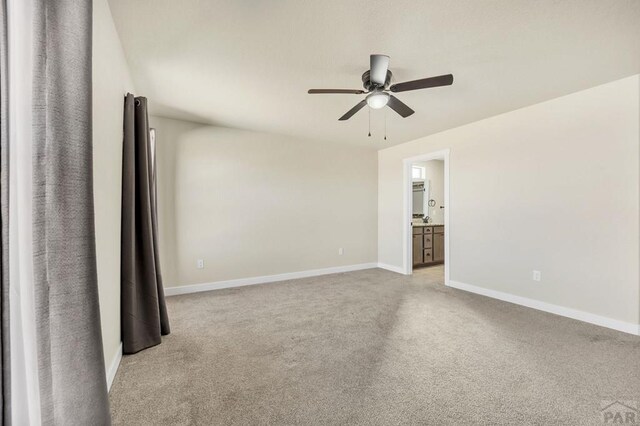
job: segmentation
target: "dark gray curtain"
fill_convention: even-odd
[[[11,425],[10,382],[10,366],[9,349],[10,345],[9,324],[9,192],[8,186],[9,182],[8,121],[8,78],[7,25],[7,5],[6,0],[0,0],[0,230],[1,234],[0,245],[0,259],[1,263],[0,272],[0,368],[0,424]]]
[[[157,235],[157,218],[154,157],[155,153],[150,143],[150,133],[149,129],[146,98],[128,94],[125,98],[124,117],[122,212],[121,287],[121,301],[123,353],[130,354],[161,343],[161,335],[169,334],[170,330],[164,295],[159,259]]]
[[[39,377],[42,425],[109,425],[110,417],[103,354],[97,284],[92,167],[92,0],[32,0],[34,15],[33,147],[33,257]]]

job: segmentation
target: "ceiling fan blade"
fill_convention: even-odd
[[[349,89],[310,89],[309,91],[308,89],[308,94],[362,94],[366,93],[365,91],[356,89],[355,90]]]
[[[389,67],[389,56],[373,54],[374,55],[370,55],[370,81],[375,84],[379,86],[384,86],[386,80],[388,67]]]
[[[340,116],[339,121],[343,121],[347,120],[351,117],[357,112],[361,109],[367,104],[366,100],[363,100],[360,102],[351,109],[341,117]]]
[[[394,93],[428,88],[451,85],[453,82],[453,74],[448,74],[439,76],[422,79],[399,83],[393,85],[389,88]]]
[[[390,95],[387,105],[396,112],[404,118],[405,118],[413,114],[415,111],[413,110],[393,95]]]

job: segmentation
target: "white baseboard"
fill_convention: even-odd
[[[279,274],[229,280],[173,287],[168,287],[164,289],[166,296],[171,296],[208,291],[229,288],[251,285],[268,283],[330,274],[347,272],[375,268],[379,265],[376,263],[365,263],[360,264],[341,266]]]
[[[112,358],[112,360],[107,372],[107,386],[109,391],[115,378],[118,369],[122,358],[123,352],[123,347],[121,342],[116,352]]]
[[[523,306],[566,317],[619,331],[635,335],[640,335],[640,325],[626,322],[574,309],[548,303],[537,300],[511,294],[498,291],[450,280],[449,286],[458,289]]]
[[[396,266],[383,263],[378,263],[377,266],[379,268],[394,272],[401,274],[405,274],[404,268]]]

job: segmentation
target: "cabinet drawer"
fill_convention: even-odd
[[[432,249],[427,249],[423,250],[423,255],[424,263],[429,263],[433,262],[433,256]]]
[[[422,234],[423,232],[424,227],[417,226],[413,226],[413,233],[414,235],[418,234]]]
[[[433,227],[433,232],[436,233],[444,233],[444,226],[437,226]]]
[[[425,234],[430,233],[432,233],[433,229],[433,228],[429,226],[430,227],[425,226],[424,228],[423,226],[424,232]]]
[[[432,243],[433,245],[433,236],[430,234],[425,234],[423,237],[423,245],[424,249],[429,249],[433,248]]]

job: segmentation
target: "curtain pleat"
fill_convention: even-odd
[[[33,258],[38,346],[38,362],[42,423],[60,425],[110,425],[110,417],[103,355],[97,283],[92,166],[92,0],[33,0],[34,10],[33,151]]]
[[[170,330],[164,295],[158,250],[155,175],[152,158],[154,153],[151,147],[146,98],[127,94],[125,99],[124,118],[123,173],[122,214],[121,286],[122,337],[124,354],[131,354],[161,343],[161,336],[169,334]]]
[[[6,0],[0,0],[0,147],[0,230],[1,234],[0,243],[0,329],[0,425],[11,425],[11,394],[10,367],[9,302],[9,183],[8,98],[8,51],[7,4]]]

